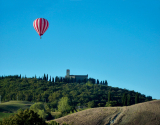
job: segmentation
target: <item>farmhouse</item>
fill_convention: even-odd
[[[66,70],[66,74],[65,78],[67,78],[76,80],[76,82],[80,81],[84,81],[86,79],[87,81],[88,77],[88,73],[87,75],[70,75],[70,70],[68,69]]]

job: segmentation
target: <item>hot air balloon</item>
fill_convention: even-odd
[[[45,33],[49,26],[49,23],[46,19],[42,18],[36,18],[38,19],[34,20],[33,25],[34,29],[36,30],[40,37],[41,40],[41,36]]]

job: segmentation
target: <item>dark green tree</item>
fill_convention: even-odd
[[[87,103],[87,104],[89,108],[93,108],[95,105],[94,101],[91,101]]]
[[[44,74],[43,80],[47,81],[46,80],[46,75]]]
[[[12,116],[11,116],[8,118],[4,118],[1,124],[2,125],[47,125],[43,119],[39,117],[39,115],[33,111],[28,109],[27,109],[23,111],[20,111],[16,114]]]
[[[122,101],[122,105],[125,106],[127,105],[127,97],[126,93],[123,93]]]
[[[63,80],[61,76],[60,78],[60,82],[64,81]]]
[[[54,83],[54,77],[52,77],[52,83]]]
[[[105,81],[105,85],[108,85],[108,83],[106,79]]]
[[[131,98],[130,94],[128,94],[127,99],[127,106],[131,105]]]
[[[48,75],[47,73],[46,81],[48,81]]]
[[[108,102],[112,101],[111,100],[111,94],[109,90],[108,95]]]
[[[102,81],[100,83],[102,86]]]
[[[99,84],[99,80],[97,78],[97,84]]]
[[[59,77],[57,76],[56,75],[55,82],[59,82]]]
[[[139,103],[139,96],[138,91],[135,96],[135,104]]]

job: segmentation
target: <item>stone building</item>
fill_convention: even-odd
[[[88,73],[87,75],[70,75],[70,71],[71,70],[67,69],[65,78],[67,78],[76,80],[76,82],[80,81],[84,81],[86,79],[87,81],[88,77]]]

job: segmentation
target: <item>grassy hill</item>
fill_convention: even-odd
[[[15,113],[20,108],[24,109],[29,108],[33,103],[31,102],[45,102],[46,110],[53,116],[49,119],[65,116],[71,112],[77,111],[77,107],[82,107],[91,108],[93,109],[88,109],[80,112],[81,113],[80,117],[78,113],[72,114],[75,117],[69,116],[71,115],[65,117],[71,117],[71,118],[67,118],[69,122],[71,119],[76,119],[76,121],[71,121],[76,124],[88,124],[86,125],[93,124],[109,124],[117,115],[121,115],[125,108],[115,106],[126,106],[133,105],[136,103],[140,103],[153,100],[151,96],[146,96],[133,90],[129,90],[116,87],[112,87],[104,84],[98,84],[93,82],[89,79],[86,81],[76,82],[66,79],[62,80],[56,76],[57,80],[49,80],[49,82],[47,78],[36,78],[36,76],[32,78],[21,78],[21,76],[6,76],[4,77],[0,77],[0,93],[2,102],[6,102],[1,104],[0,105],[0,116],[7,116],[11,113]],[[69,105],[68,109],[64,111],[58,109],[59,104],[60,105],[59,101],[64,97],[68,97],[67,105]],[[114,106],[116,107],[108,108],[104,106]],[[21,101],[12,101],[17,99]],[[96,108],[100,106],[102,108]],[[57,113],[57,111],[60,112],[61,113]],[[58,121],[59,122],[62,120]]]
[[[18,109],[21,109],[19,108],[24,109],[29,108],[33,103],[32,102],[24,101],[8,101],[10,102],[5,102],[0,104],[0,120],[1,120],[5,117],[9,117],[11,115],[16,113]]]
[[[93,108],[89,109],[79,112],[67,116],[60,118],[54,120],[61,124],[65,122],[66,123],[76,125],[110,125],[112,122],[112,125],[153,125],[159,125],[160,123],[160,100],[155,100],[157,101],[152,101],[136,104],[131,106],[117,107],[107,107]]]
[[[17,111],[17,110],[21,108],[21,109],[25,109],[30,107],[33,103],[32,102],[24,101],[8,101],[10,102],[5,102],[0,104],[0,112],[4,112],[8,113],[6,112],[13,113]]]
[[[131,106],[123,107],[123,112],[121,113],[117,119],[117,120],[115,125],[160,125],[160,100],[154,100],[156,101],[152,101],[136,104]]]

